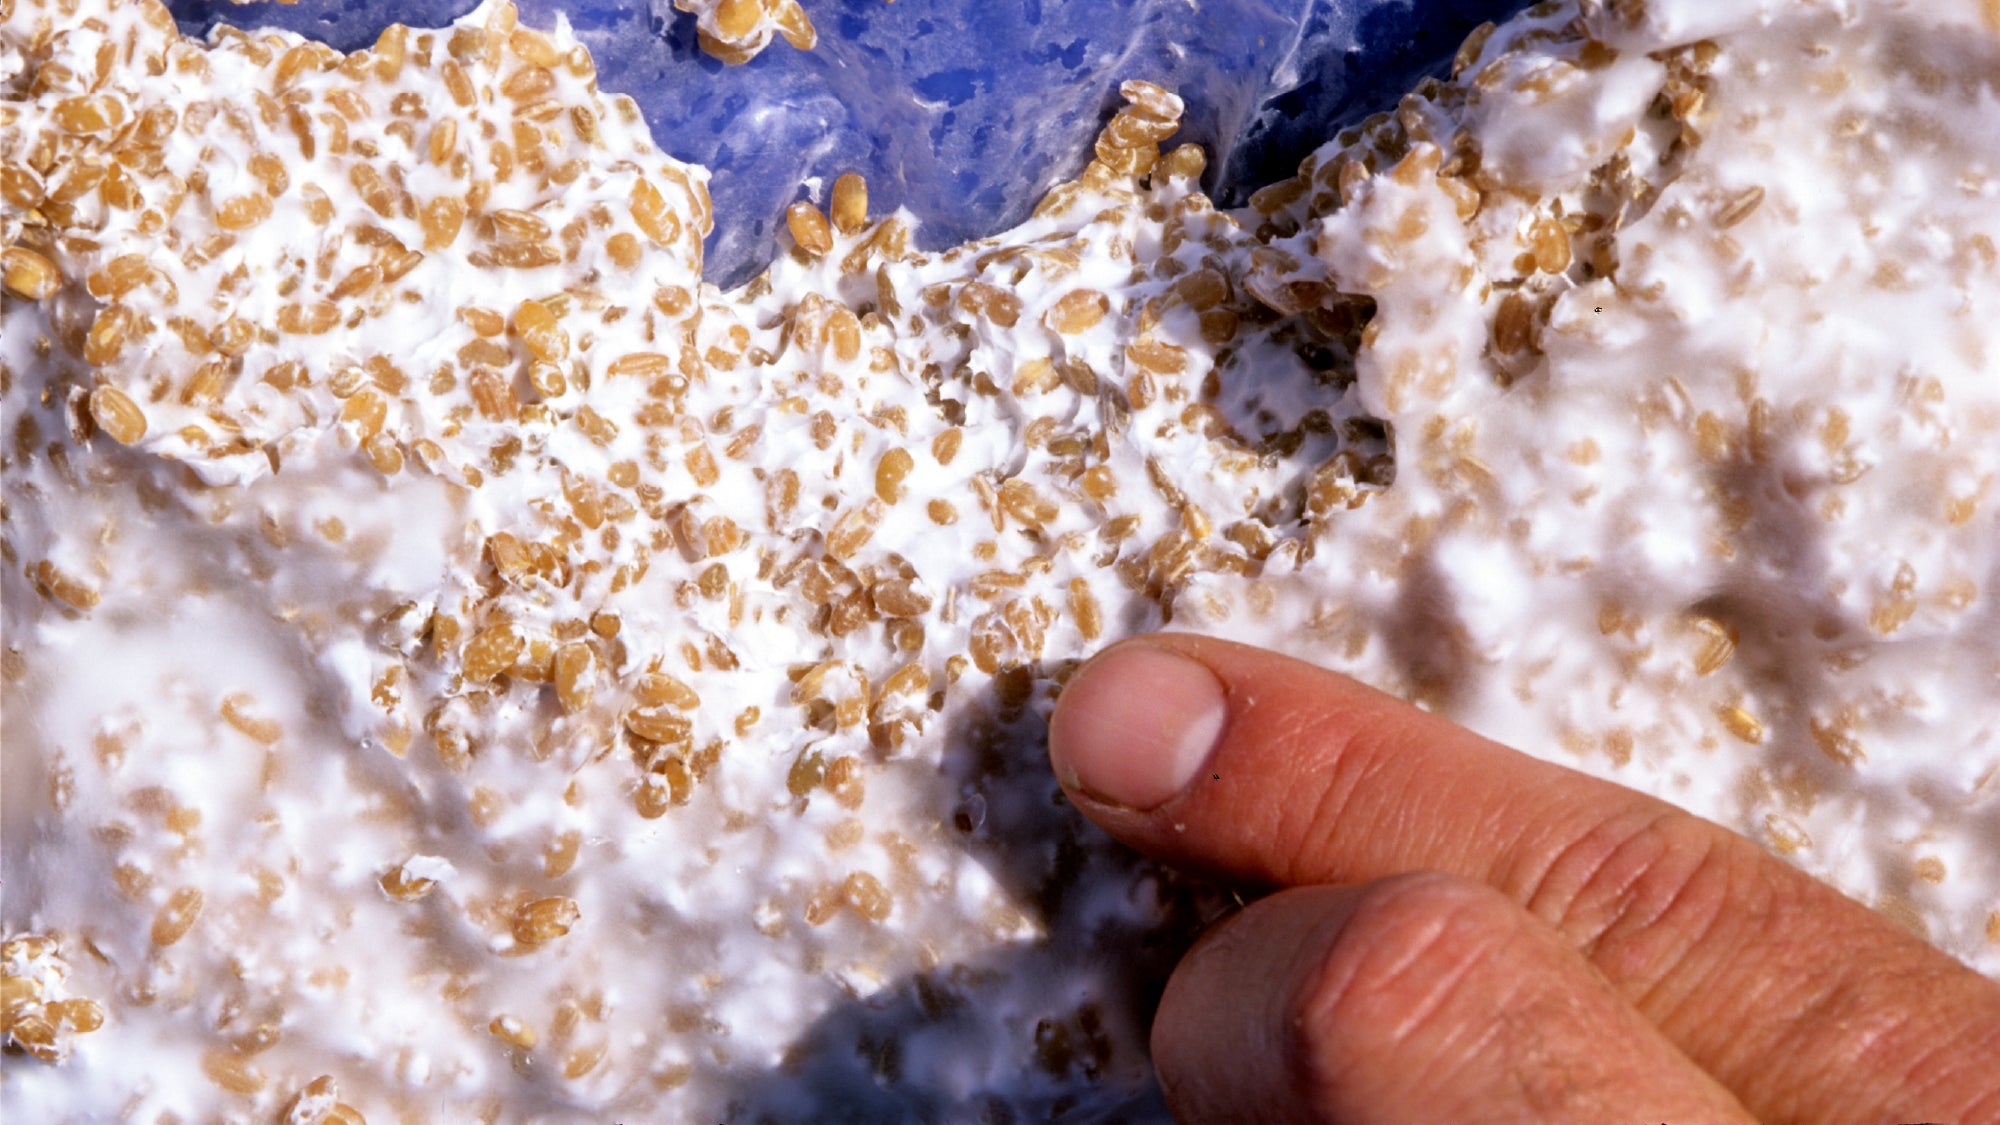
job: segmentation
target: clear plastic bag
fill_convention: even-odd
[[[922,221],[919,243],[937,249],[1020,222],[1049,187],[1079,171],[1124,78],[1147,78],[1180,93],[1189,105],[1181,140],[1201,143],[1210,153],[1209,191],[1226,205],[1285,175],[1340,124],[1392,104],[1422,73],[1444,61],[1473,26],[1523,7],[1522,0],[873,0],[811,0],[806,6],[821,35],[816,50],[803,53],[777,42],[746,66],[727,67],[698,50],[692,17],[674,11],[667,0],[519,0],[523,21],[544,27],[565,14],[596,56],[603,86],[637,99],[663,149],[712,169],[718,226],[707,247],[707,277],[728,286],[750,279],[770,257],[786,204],[852,169],[867,177],[874,209],[908,208]],[[308,0],[292,4],[178,0],[170,6],[192,32],[218,21],[290,28],[346,50],[365,44],[389,21],[437,27],[470,9],[474,0]]]

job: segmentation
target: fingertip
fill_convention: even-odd
[[[1222,737],[1229,709],[1223,685],[1205,665],[1169,647],[1141,639],[1116,644],[1085,664],[1067,686],[1050,721],[1049,754],[1059,781],[1071,792],[1115,808],[1146,811],[1167,803],[1197,777]]]

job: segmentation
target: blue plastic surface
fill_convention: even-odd
[[[807,181],[855,169],[867,177],[875,210],[907,205],[922,221],[919,244],[937,249],[1020,222],[1049,186],[1078,172],[1124,78],[1146,78],[1180,92],[1189,105],[1182,137],[1209,149],[1208,189],[1224,204],[1238,203],[1257,187],[1285,176],[1338,125],[1389,105],[1422,74],[1446,60],[1471,27],[1526,6],[1523,0],[832,0],[807,0],[821,40],[804,54],[778,42],[746,66],[724,67],[696,47],[693,18],[657,0],[519,0],[524,21],[546,27],[563,11],[597,57],[603,87],[635,97],[667,152],[711,168],[719,224],[707,247],[707,277],[727,285],[749,279],[769,259],[784,209]],[[389,21],[436,27],[472,8],[473,0],[308,0],[292,5],[175,0],[170,5],[188,30],[200,32],[217,20],[291,28],[345,50],[367,45]]]

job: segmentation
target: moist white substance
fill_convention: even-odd
[[[601,97],[565,29],[544,40],[490,5],[444,33],[401,32],[348,61],[279,35],[181,42],[154,6],[99,0],[73,15],[18,0],[1,27],[5,293],[5,934],[8,1033],[35,1053],[0,1072],[9,1120],[663,1120],[853,1112],[937,1118],[1134,1098],[1146,1078],[1131,951],[1184,901],[1057,806],[1034,737],[1063,676],[1108,638],[1163,625],[1205,628],[1314,657],[1520,746],[1653,792],[1750,834],[1990,974],[2000,969],[1993,843],[2000,776],[2000,379],[1993,374],[2000,309],[2000,16],[1977,3],[1549,5],[1468,46],[1456,76],[1334,142],[1235,217],[1208,208],[1193,152],[1157,155],[1179,103],[1136,85],[1087,174],[1016,231],[941,255],[913,255],[899,219],[855,225],[733,295],[698,285],[704,176],[655,152],[630,107]]]

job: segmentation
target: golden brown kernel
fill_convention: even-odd
[[[1150,336],[1142,336],[1127,347],[1126,355],[1128,363],[1141,372],[1149,372],[1161,375],[1177,375],[1186,369],[1186,350],[1178,346],[1160,341]]]
[[[791,205],[786,216],[788,229],[799,248],[809,255],[817,257],[831,251],[833,244],[832,237],[825,215],[810,202],[800,201]]]
[[[914,458],[905,448],[896,447],[887,451],[878,463],[875,481],[876,495],[885,503],[894,505],[907,493],[906,479],[914,467]]]
[[[1696,617],[1691,624],[1700,637],[1695,660],[1697,674],[1704,676],[1714,673],[1730,660],[1735,650],[1737,639],[1736,630],[1723,623],[1707,617]]]
[[[1535,326],[1534,308],[1529,299],[1517,293],[1509,293],[1502,301],[1495,315],[1492,335],[1494,347],[1503,354],[1514,354],[1528,349],[1534,340]]]
[[[522,302],[514,313],[512,326],[529,350],[539,359],[552,362],[562,360],[567,356],[570,345],[568,334],[564,331],[556,317],[542,302],[530,299]]]
[[[91,393],[89,401],[92,417],[100,431],[121,444],[132,445],[143,439],[147,431],[147,421],[140,407],[119,388],[107,384],[95,388]]]
[[[608,374],[615,377],[630,377],[652,379],[669,375],[674,369],[671,357],[657,352],[639,352],[626,354],[611,362],[607,369]]]
[[[747,38],[755,31],[764,14],[759,0],[720,0],[715,10],[716,27],[719,34],[729,39],[736,40]]]
[[[365,441],[380,433],[387,418],[387,401],[372,389],[361,389],[351,395],[343,405],[340,416],[343,422],[352,423],[357,437]]]
[[[914,589],[909,580],[897,579],[876,584],[871,591],[872,600],[880,613],[893,617],[916,617],[928,612],[933,603],[930,597]]]
[[[443,196],[427,202],[421,210],[421,223],[424,233],[424,245],[427,250],[438,250],[450,246],[457,238],[462,228],[466,215],[465,201],[456,196]]]
[[[817,43],[817,33],[806,12],[797,0],[777,0],[774,12],[774,21],[782,37],[793,47],[799,50],[811,50]]]
[[[1044,316],[1044,323],[1050,330],[1062,335],[1076,335],[1097,325],[1109,311],[1111,301],[1102,293],[1089,288],[1070,291],[1052,305]]]
[[[466,644],[462,657],[463,674],[467,680],[479,683],[488,682],[512,666],[526,648],[526,641],[510,624],[502,623],[484,629]]]
[[[61,129],[73,134],[84,135],[113,132],[123,125],[129,115],[123,100],[111,93],[71,96],[56,103],[52,118]]]
[[[622,724],[629,733],[647,741],[670,747],[685,747],[691,742],[692,725],[687,718],[655,708],[635,708],[626,712],[621,719]]]
[[[842,234],[855,234],[866,225],[869,200],[866,182],[862,175],[848,171],[837,178],[833,187],[830,207],[833,224]]]
[[[1074,578],[1069,585],[1069,606],[1080,632],[1086,641],[1096,641],[1103,633],[1102,610],[1087,581],[1082,578]]]
[[[963,434],[960,428],[954,427],[938,433],[931,443],[932,455],[940,466],[948,465],[954,460],[962,445]]]
[[[877,877],[865,872],[856,872],[849,875],[843,883],[842,892],[846,903],[862,916],[872,922],[881,922],[887,919],[893,908],[893,898]]]
[[[1028,481],[1017,477],[1003,482],[999,488],[1000,504],[1007,513],[1023,523],[1033,527],[1039,527],[1055,519],[1059,513],[1057,506],[1044,498]]]
[[[105,1021],[105,1012],[101,1005],[87,998],[72,998],[53,1002],[46,1007],[58,1024],[79,1033],[89,1033],[100,1029]]]
[[[610,237],[606,243],[606,250],[614,263],[622,269],[632,269],[638,265],[643,255],[643,248],[637,238],[627,232],[620,232]]]
[[[1765,730],[1763,723],[1747,710],[1739,706],[1726,706],[1718,709],[1718,716],[1732,735],[1744,742],[1755,744],[1763,741]]]
[[[6,289],[23,298],[38,301],[53,295],[61,286],[61,277],[55,265],[48,259],[35,251],[20,247],[9,247],[0,256],[0,268],[4,268],[4,284]]]
[[[385,894],[399,901],[415,901],[428,895],[435,888],[435,881],[427,878],[409,876],[401,864],[386,870],[378,879],[378,884]]]
[[[260,1092],[266,1084],[265,1076],[242,1056],[230,1050],[217,1048],[203,1054],[202,1068],[205,1075],[217,1085],[232,1093],[248,1095]]]
[[[588,644],[573,642],[559,647],[555,654],[554,676],[558,701],[566,712],[575,713],[588,707],[592,697],[595,666],[595,658]]]
[[[1720,229],[1728,229],[1737,225],[1745,220],[1761,206],[1766,194],[1765,189],[1760,186],[1753,186],[1739,192],[1728,200],[1716,214],[1715,225]]]
[[[494,1017],[488,1026],[489,1032],[519,1050],[531,1050],[538,1042],[538,1037],[531,1027],[517,1018],[503,1015]]]
[[[696,691],[677,678],[663,673],[649,673],[640,677],[635,690],[635,697],[646,706],[672,706],[678,709],[690,711],[699,708],[700,698]]]
[[[150,935],[153,944],[164,947],[172,945],[184,938],[198,919],[203,909],[204,896],[198,888],[182,887],[172,893],[156,914],[151,926]]]
[[[265,745],[275,745],[283,736],[283,725],[276,720],[258,716],[250,709],[254,701],[248,694],[236,693],[225,697],[220,703],[219,714],[228,725],[252,740]]]
[[[561,896],[553,896],[528,902],[514,912],[511,928],[514,939],[525,945],[537,945],[565,936],[579,920],[581,912],[575,900]]]
[[[837,520],[827,535],[826,552],[832,558],[843,561],[850,558],[872,538],[883,514],[884,506],[880,500],[873,499],[848,511]]]
[[[959,291],[956,303],[959,310],[967,315],[988,320],[996,327],[1005,329],[1014,327],[1018,322],[1022,306],[1020,298],[1012,292],[984,282],[974,281],[965,284]]]
[[[270,196],[260,191],[223,201],[216,209],[215,221],[219,228],[226,231],[240,231],[252,228],[269,218],[273,210]]]

